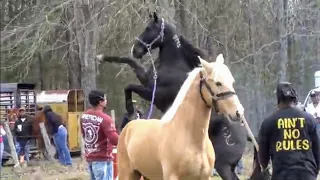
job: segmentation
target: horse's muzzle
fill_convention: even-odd
[[[237,114],[234,116],[228,115],[227,117],[230,121],[235,122],[242,122],[242,116],[241,116],[238,114]]]
[[[135,44],[132,48],[132,56],[135,58],[139,59],[143,57],[146,53],[147,52],[145,48],[138,44]]]

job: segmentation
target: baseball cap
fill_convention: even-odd
[[[19,110],[20,111],[24,111],[27,110],[23,107],[20,107]]]
[[[277,86],[276,93],[278,98],[279,97],[288,97],[297,98],[297,94],[294,88],[293,87],[292,83],[288,82],[280,82]]]
[[[106,93],[102,92],[104,91],[98,90],[92,90],[89,94],[89,99],[93,99],[106,100]]]

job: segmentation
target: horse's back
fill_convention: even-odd
[[[119,138],[118,147],[118,158],[120,166],[130,166],[133,170],[137,170],[143,175],[147,177],[158,176],[163,174],[156,174],[160,172],[159,169],[162,169],[159,159],[159,139],[161,138],[161,134],[162,122],[158,120],[133,120],[128,123],[120,134]]]
[[[137,120],[133,120],[128,123],[120,134],[120,136],[127,136],[126,141],[126,143],[128,143],[127,141],[137,140],[138,141],[142,141],[142,143],[145,139],[143,140],[139,140],[141,139],[148,135],[147,139],[148,138],[156,138],[157,135],[156,132],[157,131],[161,128],[163,123],[160,121],[156,119],[145,120],[143,119],[139,119]]]

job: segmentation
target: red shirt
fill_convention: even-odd
[[[110,161],[114,158],[112,154],[113,147],[117,145],[118,141],[118,135],[116,131],[114,123],[110,116],[100,111],[92,110],[94,109],[90,109],[82,114],[81,119],[81,130],[84,141],[85,155],[87,162],[98,161]]]

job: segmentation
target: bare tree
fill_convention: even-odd
[[[96,88],[96,64],[95,59],[97,52],[97,46],[99,38],[98,23],[97,17],[100,11],[100,7],[97,6],[96,1],[87,1],[84,0],[80,1],[73,1],[75,23],[76,25],[76,37],[78,42],[79,52],[79,57],[81,65],[81,85],[86,95],[90,92],[89,91]],[[88,105],[88,101],[86,104]]]

